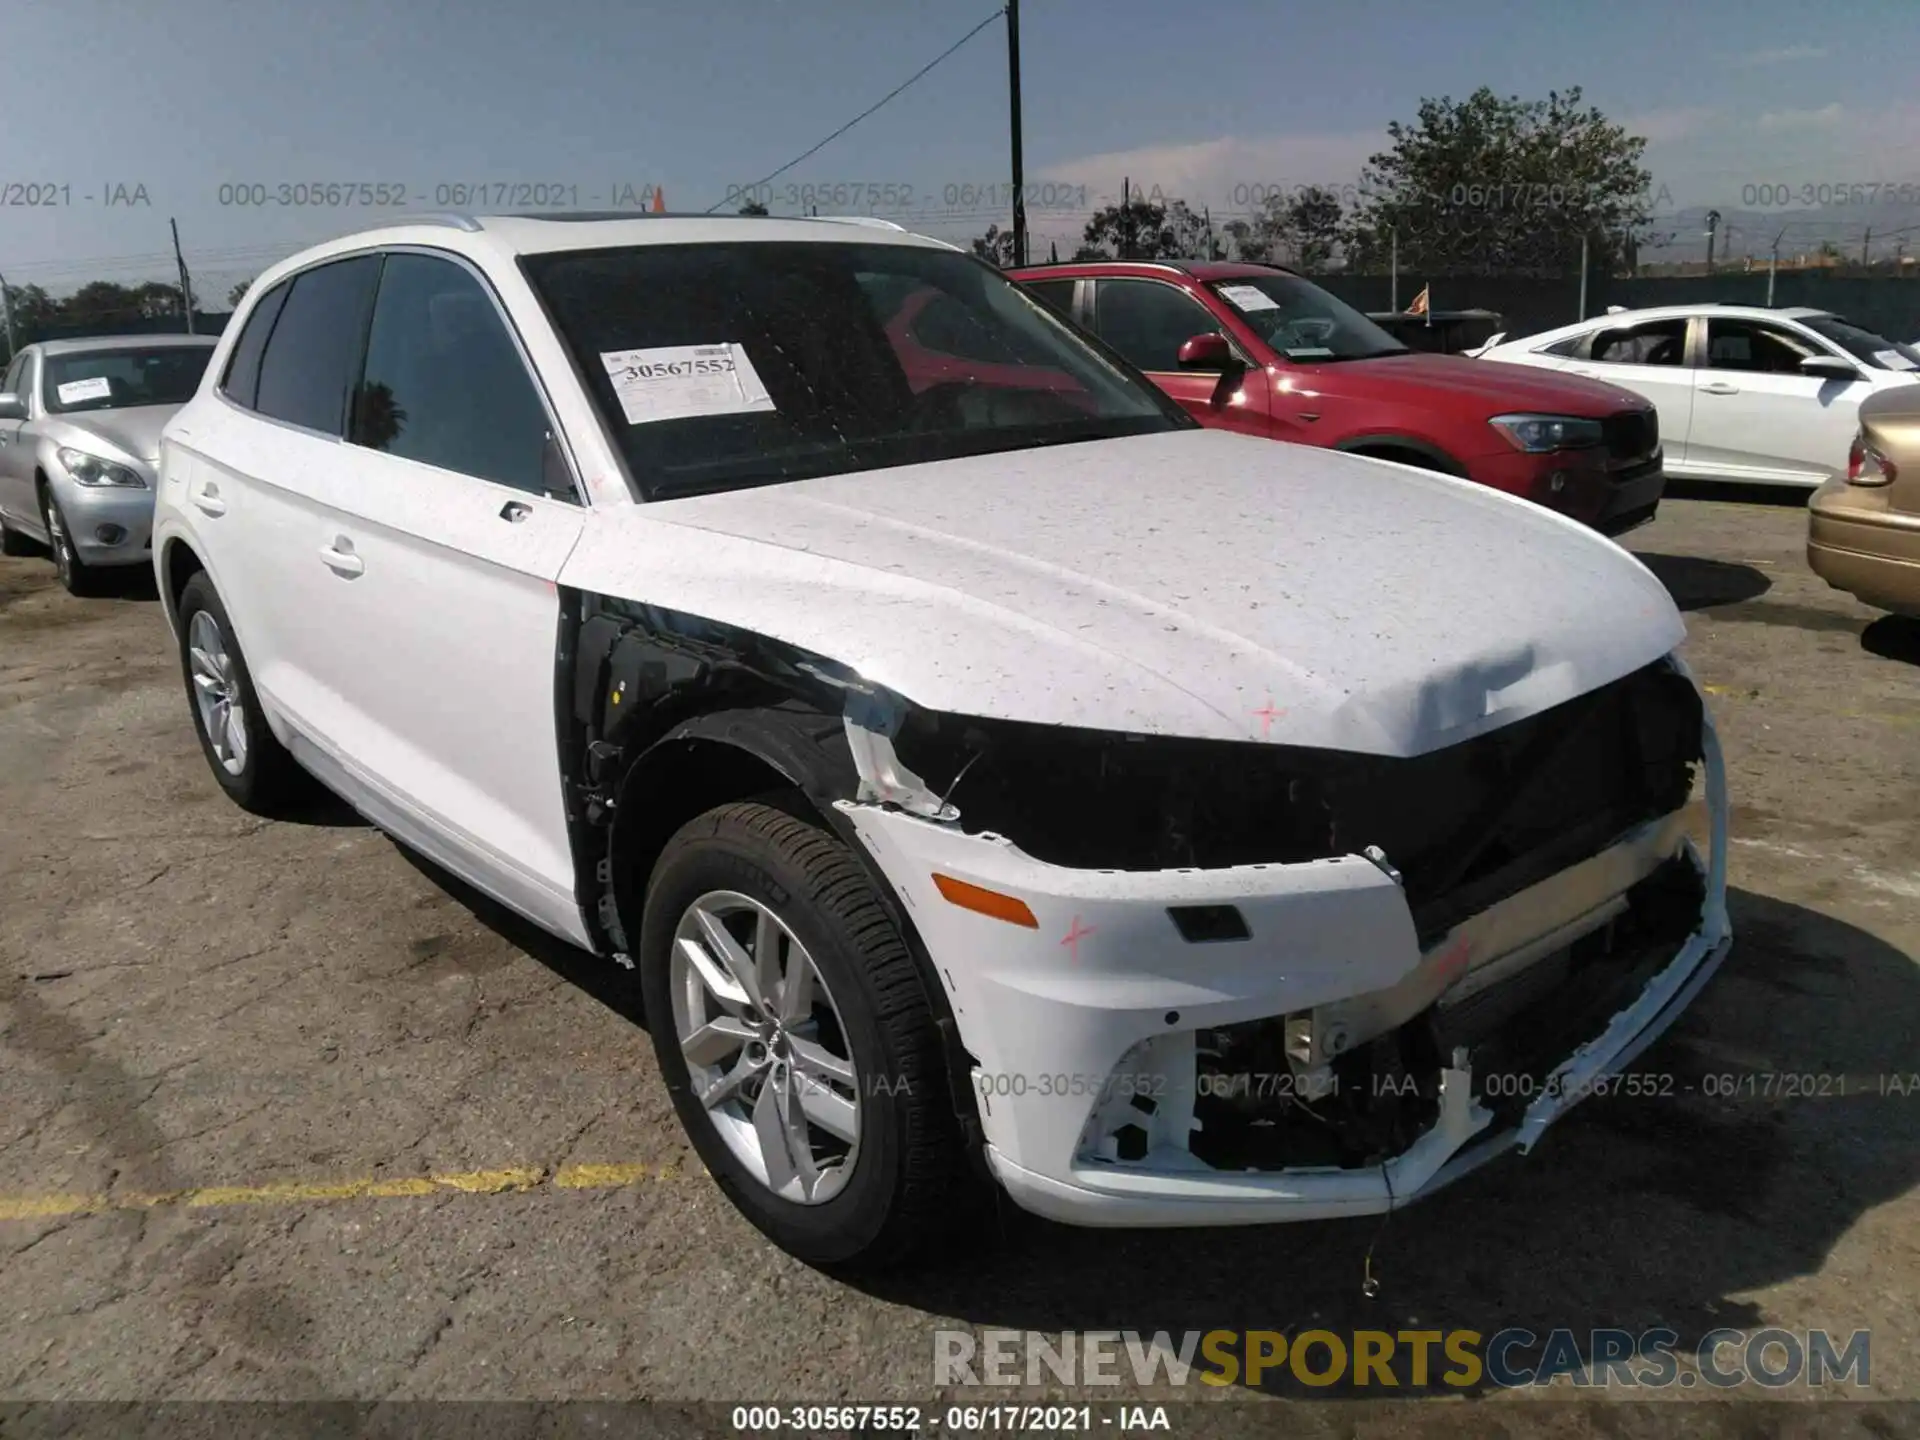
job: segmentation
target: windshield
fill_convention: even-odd
[[[555,321],[638,488],[650,500],[991,452],[1184,428],[1192,423],[1168,400],[990,267],[953,251],[895,244],[742,242],[632,247],[528,256],[521,263]]]
[[[1899,371],[1920,370],[1920,351],[1909,345],[1890,341],[1883,337],[1836,316],[1804,317],[1801,323],[1845,350],[1856,359],[1871,367]]]
[[[195,394],[214,347],[173,345],[52,354],[44,358],[42,392],[47,411],[56,414],[158,405],[182,405]]]
[[[1296,362],[1317,363],[1408,353],[1408,348],[1371,320],[1325,290],[1295,275],[1277,273],[1215,281],[1209,287],[1280,355]]]

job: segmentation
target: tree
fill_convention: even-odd
[[[94,281],[81,286],[60,305],[59,323],[98,327],[118,324],[141,317],[141,298],[129,287],[111,281]]]
[[[1309,273],[1324,270],[1332,258],[1343,227],[1344,213],[1339,193],[1325,187],[1307,186],[1296,192],[1289,201],[1279,196],[1269,200],[1273,232],[1296,268]]]
[[[1362,176],[1361,201],[1342,237],[1352,263],[1383,267],[1396,229],[1401,266],[1429,274],[1558,271],[1577,261],[1583,235],[1590,244],[1590,263],[1604,272],[1615,270],[1646,227],[1652,212],[1649,172],[1641,165],[1646,141],[1607,119],[1597,108],[1583,106],[1579,87],[1535,100],[1498,96],[1484,86],[1463,101],[1424,98],[1413,125],[1395,121],[1387,127],[1393,148],[1371,156]]]
[[[1164,206],[1142,199],[1130,199],[1126,204],[1109,206],[1095,213],[1083,231],[1084,242],[1074,259],[1145,259],[1178,258],[1178,243],[1174,232],[1167,222],[1167,212]]]
[[[1221,237],[1216,236],[1209,219],[1192,211],[1183,200],[1174,199],[1167,208],[1166,225],[1173,238],[1172,258],[1226,259],[1226,253]]]
[[[1232,258],[1249,263],[1272,263],[1274,240],[1264,223],[1264,217],[1259,224],[1241,218],[1227,222],[1221,229],[1230,243]]]
[[[253,282],[249,279],[240,281],[230,288],[226,300],[229,310],[235,310],[249,291]]]
[[[158,281],[148,281],[132,288],[130,295],[139,316],[144,319],[156,319],[183,314],[184,302],[180,286]]]
[[[972,242],[972,251],[976,256],[1001,269],[1009,268],[1015,264],[1014,237],[1011,231],[1001,231],[996,224],[990,224],[984,236],[976,237]]]
[[[39,286],[31,284],[20,288],[8,287],[8,298],[15,336],[19,344],[24,345],[45,337],[49,330],[59,322],[62,305]]]
[[[766,216],[770,213],[766,205],[759,201],[751,199],[739,207],[737,214],[748,216]]]

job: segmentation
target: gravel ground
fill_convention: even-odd
[[[1802,510],[1791,504],[1676,499],[1630,541],[1688,610],[1689,658],[1710,690],[1731,768],[1735,953],[1686,1019],[1642,1064],[1694,1091],[1584,1104],[1528,1159],[1507,1159],[1393,1219],[1204,1233],[1079,1233],[1011,1217],[973,1253],[930,1273],[848,1284],[788,1261],[732,1213],[684,1146],[621,975],[499,913],[339,808],[269,825],[228,805],[204,769],[159,608],[148,591],[79,602],[62,594],[42,560],[0,560],[0,1399],[531,1398],[931,1401],[935,1329],[1135,1330],[1569,1327],[1871,1329],[1873,1396],[1920,1399],[1920,1102],[1896,1078],[1919,1070],[1920,627],[1876,617],[1805,570]],[[1707,1098],[1701,1076],[1751,1076],[1752,1093]],[[1485,1408],[1450,1406],[1445,1429],[1483,1433]],[[1362,1295],[1362,1263],[1371,1242],[1380,1294]]]

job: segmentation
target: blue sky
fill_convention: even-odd
[[[360,227],[364,210],[220,205],[224,182],[384,181],[429,202],[440,185],[527,181],[577,188],[581,205],[658,183],[673,209],[702,209],[781,164],[870,104],[994,10],[992,3],[841,0],[660,6],[614,0],[165,0],[14,0],[7,29],[8,116],[0,181],[67,185],[72,203],[47,209],[0,206],[0,274],[58,291],[99,272],[166,274],[167,217],[177,217],[203,293],[250,274],[299,243]],[[1464,95],[1480,84],[1527,96],[1570,86],[1650,138],[1649,165],[1673,205],[1739,205],[1751,185],[1920,181],[1920,5],[1914,0],[1859,0],[1818,8],[1797,0],[1612,0],[1600,7],[1545,0],[1359,0],[1309,5],[1141,0],[1024,0],[1023,43],[1029,181],[1054,184],[1055,208],[1033,207],[1036,235],[1071,240],[1088,209],[1117,196],[1122,175],[1226,213],[1261,185],[1351,182],[1391,118],[1411,118],[1421,95]],[[1005,33],[996,23],[897,99],[780,182],[893,186],[914,196],[905,219],[953,239],[980,232],[999,210],[958,189],[1006,179]],[[147,205],[103,205],[113,184],[144,187]]]

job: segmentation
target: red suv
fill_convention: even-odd
[[[1204,424],[1399,461],[1464,477],[1533,500],[1614,536],[1652,518],[1665,485],[1656,414],[1646,399],[1606,384],[1497,362],[1412,351],[1346,303],[1298,275],[1270,266],[1217,262],[1115,262],[1057,264],[1011,271],[1029,291],[1103,340]]]

